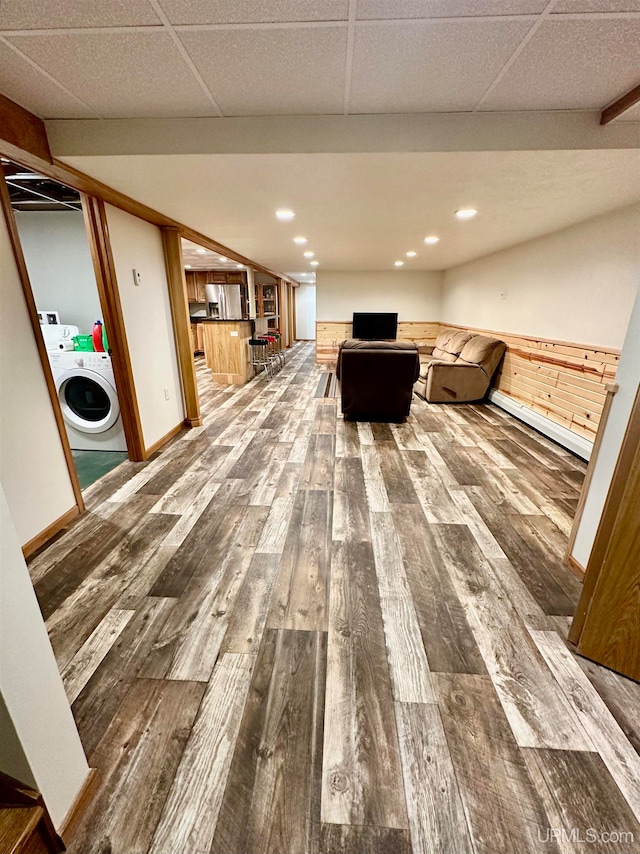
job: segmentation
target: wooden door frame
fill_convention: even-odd
[[[145,446],[130,355],[108,229],[105,205],[102,199],[81,193],[82,205],[89,244],[99,296],[110,346],[111,358],[123,427],[130,460],[143,462],[148,456]]]
[[[588,562],[581,596],[568,635],[569,642],[578,645],[598,583],[626,485],[627,477],[636,450],[640,442],[640,387],[638,388],[607,495]]]
[[[75,500],[76,512],[66,514],[59,520],[23,547],[23,551],[26,557],[76,516],[84,512],[85,506],[72,452],[70,446],[54,378],[40,326],[35,300],[14,214],[4,174],[0,169],[0,202],[7,227],[14,258],[19,277],[36,346],[60,439]],[[58,522],[60,527],[52,529]]]
[[[172,320],[178,360],[182,383],[182,388],[186,422],[190,428],[202,425],[199,395],[197,383],[190,327],[189,307],[182,252],[182,240],[179,228],[171,226],[161,228]]]

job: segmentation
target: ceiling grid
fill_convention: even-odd
[[[637,83],[640,54],[640,0],[325,0],[321,4],[295,0],[253,0],[240,4],[231,0],[96,0],[43,0],[36,4],[4,0],[0,8],[0,48],[13,53],[12,60],[0,65],[0,90],[43,118],[127,118],[277,115],[337,115],[524,110],[592,110],[614,101]],[[36,72],[61,94],[46,100],[21,78],[20,63],[24,63],[26,80]],[[100,74],[92,73],[91,64],[101,62]],[[591,78],[583,74],[585,64],[591,64]],[[560,82],[565,74],[570,78],[565,88]]]

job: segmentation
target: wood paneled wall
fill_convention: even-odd
[[[348,322],[316,322],[316,354],[318,362],[330,362],[336,359],[340,342],[351,337],[352,323]],[[438,334],[439,326],[438,322],[408,322],[400,321],[398,325],[398,340],[413,341],[419,344],[433,345]]]
[[[607,385],[615,380],[620,352],[614,349],[599,349],[572,342],[564,342],[519,335],[510,335],[496,330],[484,330],[425,321],[421,322],[399,322],[398,327],[398,339],[412,340],[419,344],[432,345],[440,332],[450,328],[462,329],[499,338],[507,343],[507,352],[494,383],[496,389],[581,436],[594,441],[607,393]],[[348,322],[316,322],[316,348],[318,362],[329,362],[335,360],[340,341],[350,337],[352,324]]]
[[[599,349],[576,343],[507,334],[497,331],[468,328],[469,331],[493,336],[507,342],[507,352],[494,383],[495,388],[588,440],[594,441],[607,393],[606,386],[615,379],[619,358],[619,350]],[[441,329],[465,327],[442,324]]]

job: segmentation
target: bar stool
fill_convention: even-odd
[[[275,338],[275,348],[276,354],[279,360],[282,367],[286,366],[286,360],[285,351],[282,346],[282,337],[279,329],[273,330],[273,334]]]
[[[276,337],[272,334],[267,334],[263,336],[268,343],[268,354],[272,364],[272,368],[274,373],[278,372],[282,366],[276,347]]]
[[[268,341],[263,338],[256,338],[248,340],[251,348],[251,364],[254,370],[254,376],[256,376],[264,370],[269,379],[273,376],[272,361],[268,352]]]

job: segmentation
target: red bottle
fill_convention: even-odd
[[[95,352],[104,352],[103,339],[103,331],[102,322],[98,319],[94,324],[92,332],[92,336],[93,346]]]

